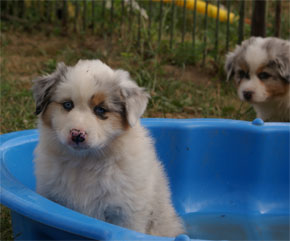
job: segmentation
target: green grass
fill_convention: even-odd
[[[0,239],[3,241],[7,240],[11,240],[13,239],[11,221],[10,214],[10,210],[2,205],[0,205],[0,219],[1,217],[0,223],[1,231],[0,235]]]

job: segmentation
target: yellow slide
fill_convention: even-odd
[[[215,5],[209,4],[208,5],[208,9],[207,13],[209,17],[216,18],[217,16],[218,9]],[[198,0],[196,2],[196,8],[197,12],[204,14],[205,14],[206,7],[206,3],[204,1]],[[228,11],[224,9],[220,8],[219,13],[219,20],[222,22],[227,21],[227,17]],[[178,6],[184,7],[184,0],[163,0],[163,2],[170,3],[173,1]],[[193,10],[194,8],[195,0],[187,0],[186,3],[186,8],[189,9]],[[231,23],[234,21],[235,17],[236,16],[232,13],[230,13],[229,18]],[[156,1],[161,1],[159,0],[153,0]]]

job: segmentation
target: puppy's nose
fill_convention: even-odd
[[[71,140],[77,144],[80,143],[84,142],[86,138],[87,134],[85,131],[76,129],[72,129],[70,132],[71,136]]]
[[[245,99],[245,100],[250,101],[252,98],[253,92],[251,91],[245,91],[244,90],[243,95]]]

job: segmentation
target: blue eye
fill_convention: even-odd
[[[107,112],[105,108],[104,110],[104,108],[100,106],[96,106],[94,109],[94,113],[99,116],[102,116]]]
[[[259,79],[263,80],[267,79],[271,77],[271,75],[266,72],[262,72],[258,74]]]
[[[65,110],[66,109],[68,111],[69,111],[74,108],[74,105],[72,101],[67,101],[62,104]]]

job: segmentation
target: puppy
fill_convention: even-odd
[[[230,79],[233,75],[235,80],[239,97],[242,101],[246,101],[252,104],[257,114],[257,116],[265,121],[290,122],[290,92],[289,88],[290,78],[290,41],[270,37],[266,38],[252,37],[249,39],[244,41],[241,45],[236,47],[234,51],[229,53],[226,58],[225,69],[227,73],[227,79]]]
[[[148,99],[148,94],[131,80],[128,72],[121,70],[113,70],[99,60],[80,60],[75,66],[70,67],[60,63],[54,73],[34,80],[33,92],[36,103],[36,112],[39,116],[38,123],[40,135],[38,144],[35,150],[35,171],[37,182],[37,192],[51,200],[74,210],[107,222],[148,234],[163,236],[175,236],[184,232],[182,221],[177,215],[172,204],[167,179],[162,166],[156,157],[153,142],[148,133],[140,124],[139,119],[145,110]]]

